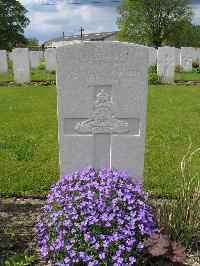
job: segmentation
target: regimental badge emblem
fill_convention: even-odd
[[[102,91],[98,94],[97,95],[93,105],[92,118],[82,122],[80,122],[76,125],[75,130],[80,133],[90,133],[94,134],[107,133],[111,133],[109,134],[115,133],[119,134],[121,133],[125,133],[129,131],[129,127],[128,123],[116,118],[115,117],[112,112],[112,101],[109,101],[108,96],[105,92],[103,88]]]

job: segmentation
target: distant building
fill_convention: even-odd
[[[44,45],[45,48],[56,48],[60,46],[66,45],[70,43],[81,42],[81,35],[70,35],[72,36],[67,36],[55,38],[45,42]],[[115,32],[107,32],[95,33],[91,33],[83,34],[82,36],[82,40],[85,41],[115,41],[116,39],[116,35],[117,31],[113,31]]]

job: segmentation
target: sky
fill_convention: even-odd
[[[113,2],[110,0],[17,0],[25,6],[28,11],[27,15],[30,19],[30,23],[25,32],[26,37],[30,38],[34,37],[38,39],[42,43],[48,40],[53,38],[62,36],[63,32],[67,35],[72,35],[78,33],[81,26],[85,29],[84,33],[99,32],[108,32],[117,30],[116,20],[118,15],[117,8],[119,3]],[[194,18],[193,20],[195,24],[200,24],[200,0],[193,0]],[[71,3],[82,3],[80,4],[69,4]],[[54,5],[43,5],[45,4],[56,4]],[[100,3],[90,3],[92,2],[102,2]]]

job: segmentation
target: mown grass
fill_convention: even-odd
[[[190,72],[175,72],[175,80],[179,81],[178,80],[183,81],[190,80],[188,81],[192,80],[190,81],[195,80],[199,80],[200,82],[200,73]]]
[[[42,80],[56,80],[56,75],[53,70],[53,72],[46,71],[45,67],[42,67],[42,65],[38,68],[31,68],[30,73],[30,77],[31,81]],[[0,81],[14,81],[14,77],[12,64],[13,63],[9,62],[8,73],[6,74],[0,74]]]
[[[21,86],[17,87],[0,87],[0,156],[0,195],[9,196],[42,196],[46,195],[50,187],[59,177],[58,149],[57,134],[56,99],[56,91],[54,86],[45,87],[39,86]],[[200,147],[200,125],[199,121],[200,113],[200,87],[194,86],[161,85],[161,86],[149,86],[147,124],[146,150],[145,159],[144,186],[151,194],[159,196],[164,196],[175,193],[176,183],[176,179],[181,179],[180,168],[180,163],[189,145],[189,137],[191,138],[194,148]],[[195,156],[193,163],[193,171],[200,171],[200,158],[199,154]]]

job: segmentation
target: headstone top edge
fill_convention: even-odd
[[[102,46],[107,47],[111,46],[120,45],[121,47],[134,48],[138,48],[146,50],[148,50],[148,47],[146,46],[141,45],[133,43],[132,43],[117,41],[84,41],[83,42],[77,43],[72,43],[68,45],[62,46],[61,46],[55,49],[58,51],[58,52],[66,50],[71,49],[71,47],[79,47],[88,46],[88,44],[89,44],[94,47]]]

